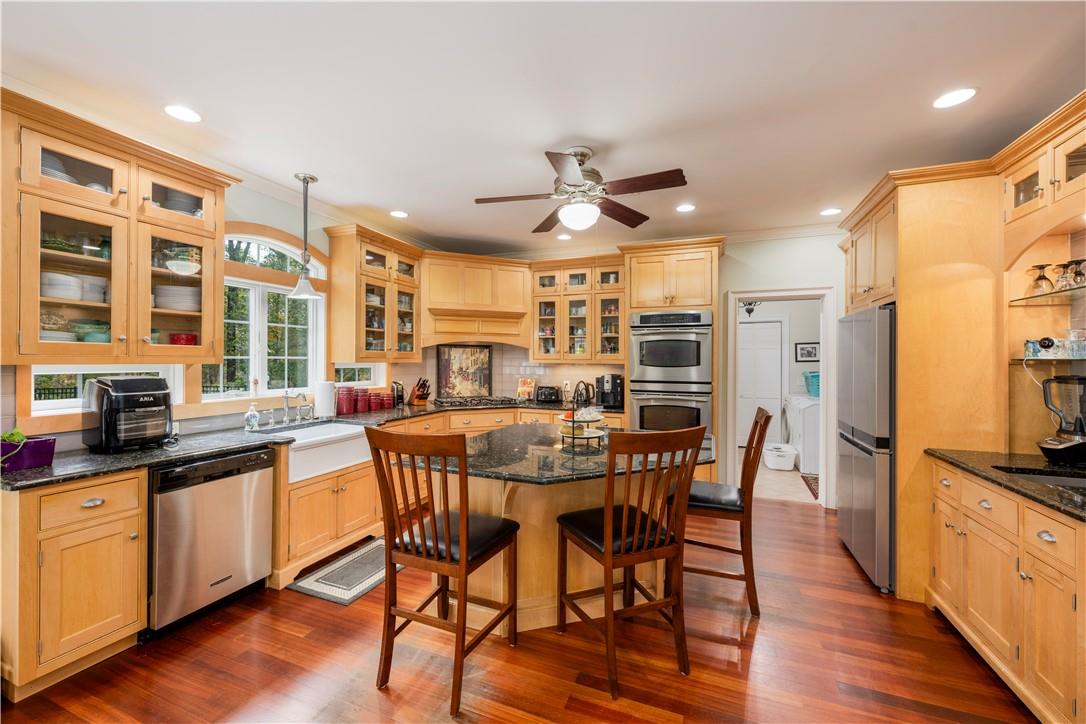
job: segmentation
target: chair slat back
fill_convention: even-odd
[[[415,435],[368,428],[366,432],[371,449],[383,515],[386,545],[393,546],[399,540],[399,551],[440,562],[451,562],[450,477],[456,475],[459,510],[466,511],[468,501],[466,451],[466,439],[464,434],[434,435]],[[468,515],[460,515],[459,520],[460,544],[466,548],[468,539]],[[432,551],[425,544],[425,533],[428,529],[434,538]],[[449,472],[449,457],[458,460],[457,472]],[[444,554],[439,550],[437,534],[440,529]]]
[[[753,496],[755,482],[759,468],[768,427],[772,419],[772,415],[763,408],[759,407],[756,411],[755,418],[752,424],[744,452],[740,478],[740,485],[745,506],[744,510],[750,510]]]
[[[604,541],[612,540],[615,532],[619,533],[620,546],[617,555],[645,552],[683,540],[687,506],[691,483],[705,432],[703,427],[661,432],[613,432],[609,434],[605,506]],[[616,475],[618,457],[625,457],[625,473]],[[615,519],[615,505],[619,505],[619,519]],[[604,554],[609,555],[612,549],[607,547]],[[673,504],[669,505],[669,496],[673,496]],[[616,496],[617,485],[621,494]]]

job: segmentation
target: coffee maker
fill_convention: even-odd
[[[595,385],[597,403],[606,410],[622,411],[624,407],[624,383],[623,376],[618,374],[608,374],[596,377],[596,387]]]
[[[1086,376],[1078,375],[1059,375],[1043,381],[1043,396],[1046,407],[1059,417],[1060,424],[1056,434],[1037,442],[1038,446],[1049,463],[1056,465],[1070,465],[1081,466],[1086,465]]]

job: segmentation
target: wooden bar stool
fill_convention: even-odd
[[[605,640],[611,698],[618,696],[615,620],[656,610],[673,628],[679,670],[684,676],[690,671],[683,614],[682,555],[688,494],[706,427],[675,431],[646,433],[611,432],[608,444],[608,464],[603,507],[561,514],[557,519],[559,530],[557,631],[564,632],[566,606],[601,635]],[[604,586],[571,593],[567,592],[567,542],[571,542],[603,566]],[[662,595],[655,598],[633,575],[634,565],[657,560],[665,561],[666,571]],[[605,613],[602,624],[592,620],[575,601],[603,593]],[[614,569],[623,569],[623,609],[615,610]],[[622,478],[620,497],[616,498],[616,459],[625,456],[625,472]],[[635,587],[645,598],[645,603],[633,605],[632,591]],[[676,505],[668,506],[669,491],[674,491]],[[640,472],[633,472],[636,456],[640,456]]]
[[[414,620],[455,634],[454,664],[450,713],[455,717],[460,706],[464,659],[504,618],[509,617],[508,644],[516,646],[517,610],[516,546],[518,521],[477,513],[468,513],[468,484],[465,435],[461,434],[439,435],[412,435],[367,428],[367,435],[372,453],[381,502],[385,534],[386,579],[381,650],[377,688],[388,685],[395,638]],[[468,575],[508,547],[505,564],[509,595],[506,603],[468,595]],[[438,585],[414,610],[397,605],[397,565],[427,570],[438,576]],[[468,602],[499,611],[471,640],[466,640],[466,618]],[[455,458],[460,512],[449,510],[449,458]],[[449,596],[457,598],[455,623],[449,623]],[[421,612],[437,598],[438,618]],[[450,577],[458,583],[455,591],[449,590]],[[396,627],[396,617],[406,619]]]
[[[760,464],[766,433],[772,417],[766,409],[758,408],[749,435],[742,462],[740,486],[714,483],[693,482],[689,494],[688,515],[737,521],[740,527],[740,548],[738,549],[686,538],[685,543],[741,556],[743,561],[742,573],[691,566],[685,566],[684,570],[689,573],[714,576],[745,582],[749,607],[753,616],[760,616],[756,589],[752,550],[752,515],[754,486]]]

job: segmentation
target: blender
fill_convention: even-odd
[[[1043,394],[1046,407],[1059,417],[1060,426],[1054,435],[1039,441],[1037,445],[1050,464],[1082,466],[1086,464],[1086,385],[1086,376],[1078,375],[1058,375],[1043,381]]]

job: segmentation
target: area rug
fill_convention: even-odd
[[[817,474],[800,474],[803,481],[816,501],[818,500],[819,490],[819,478]]]
[[[378,538],[358,548],[353,549],[330,563],[288,585],[287,588],[343,605],[348,605],[370,591],[385,580],[385,547],[383,538]]]

